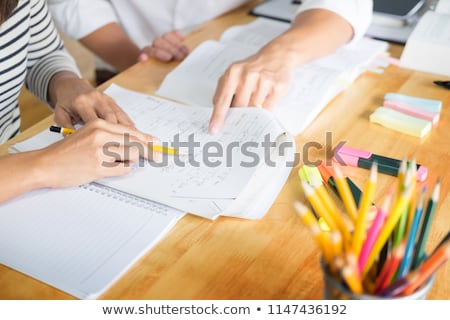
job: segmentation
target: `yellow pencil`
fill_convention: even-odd
[[[162,153],[170,155],[176,155],[181,153],[177,150],[177,149],[169,147],[159,145],[149,144],[149,148],[156,152]]]
[[[360,278],[353,268],[351,268],[351,267],[347,265],[342,268],[342,270],[341,274],[352,293],[357,294],[361,294],[363,293],[363,289],[362,284],[360,280]]]
[[[402,193],[394,206],[376,240],[363,269],[362,278],[365,276],[383,247],[399,220],[401,216],[409,202],[411,197],[411,188],[409,188],[402,192]]]
[[[330,236],[331,244],[333,252],[333,256],[336,258],[342,255],[343,250],[343,246],[342,237],[340,233],[338,231],[334,230],[335,231],[331,231]]]
[[[352,246],[353,253],[357,256],[359,256],[362,246],[366,237],[366,233],[367,219],[369,211],[369,208],[373,202],[373,200],[377,178],[377,164],[375,161],[371,167],[370,178],[365,187],[360,204],[358,212],[357,220],[353,237]]]
[[[411,203],[408,209],[408,215],[407,224],[405,232],[405,234],[408,234],[412,224],[414,217],[416,206],[416,200],[417,184],[416,179],[417,181],[417,167],[415,158],[413,158],[411,162],[412,179],[411,183],[412,183],[412,195]]]
[[[411,207],[414,201],[410,201],[408,205],[404,209],[403,213],[402,213],[393,233],[393,243],[392,243],[394,247],[398,245],[403,239],[407,233],[409,214],[409,207]],[[403,190],[410,187],[411,191],[411,195],[415,195],[415,185],[416,187],[415,180],[414,171],[410,163],[408,163],[408,168],[404,180],[403,185],[404,183]]]
[[[174,155],[181,154],[177,149],[160,145],[155,145],[151,143],[147,146],[151,149],[156,152],[170,155]],[[63,135],[69,135],[75,133],[76,130],[70,128],[60,127],[52,125],[49,129],[52,132],[59,133]]]
[[[311,184],[313,188],[319,197],[325,208],[332,218],[336,224],[338,228],[342,234],[345,247],[349,244],[351,239],[351,235],[349,229],[346,224],[334,202],[326,190],[324,185],[321,180],[317,180],[313,175],[311,178]]]
[[[306,166],[308,165],[303,165],[298,171],[298,175],[301,181],[311,184],[311,177],[312,177],[318,174],[320,177],[320,173],[316,167]],[[324,217],[318,216],[320,215],[315,214],[316,218],[319,221],[319,225],[322,231],[330,231],[329,227],[323,218]]]
[[[320,230],[320,228],[319,224],[317,220],[311,210],[306,206],[298,201],[296,201],[295,203],[294,201],[294,206],[298,214],[304,223],[307,227],[311,228],[314,226],[318,226]]]
[[[325,260],[329,265],[332,263],[332,258],[331,245],[329,239],[326,235],[326,232],[322,231],[317,220],[311,210],[307,206],[297,201],[293,204],[298,214],[304,223],[310,230],[314,237],[316,241],[320,247]]]
[[[346,210],[349,215],[354,223],[356,223],[357,217],[357,209],[355,201],[348,184],[338,165],[334,163],[333,168],[335,175],[334,179],[339,193],[343,201]]]
[[[52,132],[59,133],[63,135],[69,135],[75,133],[75,129],[60,127],[52,125],[49,129]]]
[[[398,173],[398,195],[402,194],[401,193],[404,189],[404,181],[407,169],[407,163],[406,158],[403,158],[400,164],[399,170]]]
[[[301,183],[306,196],[308,200],[319,215],[323,217],[326,222],[331,230],[339,230],[336,223],[333,218],[329,211],[328,211],[315,190],[314,188],[307,183],[303,181]]]
[[[330,232],[324,232],[319,229],[314,228],[317,229],[313,232],[318,232],[320,240],[323,245],[322,246],[322,253],[324,257],[326,262],[332,271],[335,271],[335,264],[333,256],[332,244],[331,243]]]

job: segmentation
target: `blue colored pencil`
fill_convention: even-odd
[[[434,213],[436,209],[439,198],[440,188],[440,179],[438,178],[435,184],[432,195],[429,200],[427,206],[424,218],[422,224],[420,233],[419,238],[416,244],[414,255],[413,265],[412,268],[415,269],[418,267],[423,260],[425,256],[425,248],[431,226]]]
[[[421,219],[423,211],[423,206],[425,199],[426,191],[426,187],[424,187],[421,194],[418,205],[417,205],[409,234],[407,240],[404,257],[399,267],[397,274],[397,278],[401,278],[405,276],[409,272],[412,262],[414,249],[414,245],[416,240],[417,233]]]

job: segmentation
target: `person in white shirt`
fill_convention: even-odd
[[[69,36],[78,39],[104,61],[109,64],[109,68],[120,72],[138,61],[154,58],[164,61],[181,60],[189,53],[183,42],[182,30],[189,27],[206,21],[249,1],[245,0],[127,0],[47,0],[49,4],[58,27]],[[370,24],[373,4],[371,0],[304,0],[299,7],[298,12],[289,30],[266,45],[255,55],[231,65],[219,81],[214,99],[214,110],[209,129],[212,134],[220,131],[229,107],[242,106],[257,106],[272,109],[287,90],[290,80],[290,70],[312,60],[328,54],[345,44],[362,36]]]

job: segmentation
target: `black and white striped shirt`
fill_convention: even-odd
[[[24,82],[27,88],[43,101],[47,101],[47,92],[50,79],[57,72],[66,70],[79,74],[75,63],[65,50],[62,42],[55,28],[47,7],[45,0],[20,0],[17,7],[13,12],[10,18],[0,25],[0,143],[4,142],[18,133],[20,129],[20,113],[18,103],[18,97]]]

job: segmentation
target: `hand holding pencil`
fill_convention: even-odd
[[[177,149],[165,146],[159,144],[159,140],[152,136],[152,140],[148,142],[148,148],[155,152],[160,153],[171,155],[181,154]],[[75,133],[77,131],[74,129],[56,126],[52,125],[49,129],[52,132],[59,133],[65,136]]]
[[[57,188],[75,186],[106,177],[123,175],[128,173],[132,170],[133,164],[143,158],[157,161],[161,158],[161,153],[151,152],[140,152],[146,150],[149,142],[158,141],[153,137],[130,127],[118,124],[114,124],[101,119],[97,119],[87,124],[80,129],[46,148],[36,151],[40,153],[37,165],[42,168],[37,171],[46,173],[45,179],[46,187]],[[127,134],[127,144],[124,138]]]

